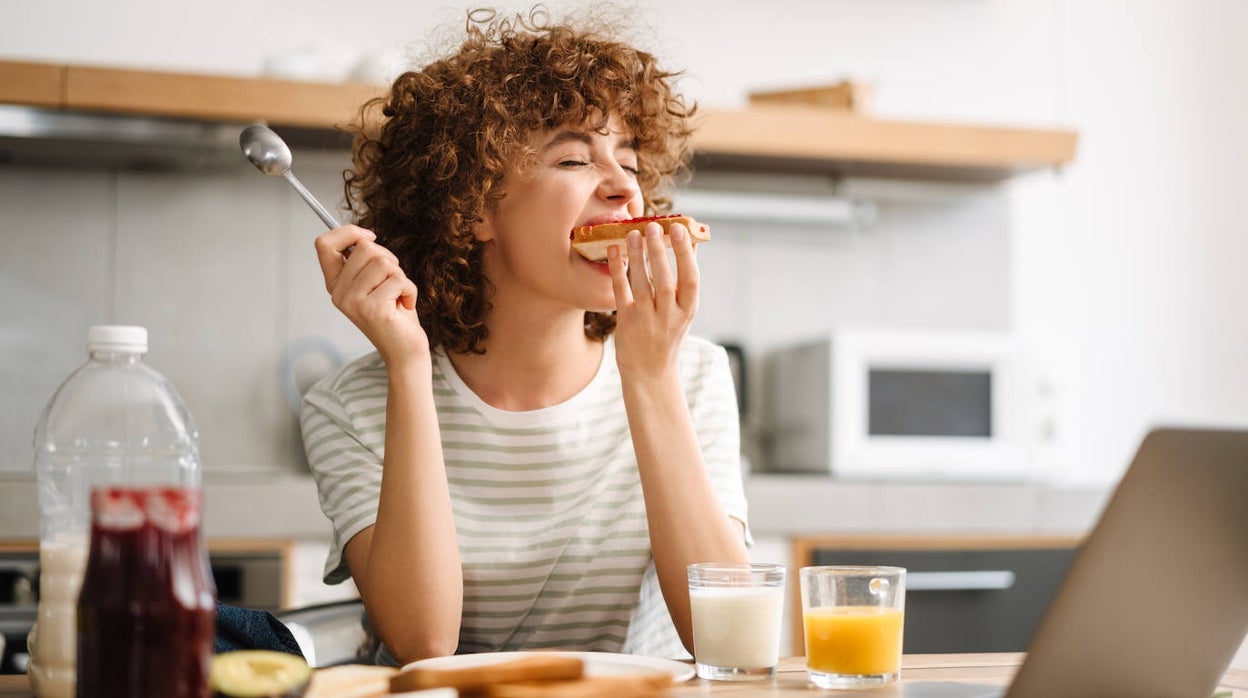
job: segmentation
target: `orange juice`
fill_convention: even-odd
[[[835,674],[864,675],[883,675],[899,673],[903,632],[903,610],[869,606],[813,607],[804,612],[807,666],[813,671]]]

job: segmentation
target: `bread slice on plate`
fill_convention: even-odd
[[[389,678],[389,689],[394,692],[446,687],[454,688],[461,691],[483,688],[492,684],[544,680],[561,680],[580,679],[585,673],[582,659],[552,653],[548,654],[536,653],[532,655],[481,666],[453,669],[413,667],[407,668]]]
[[[349,664],[318,669],[313,674],[311,682],[303,698],[376,698],[390,695],[390,679],[399,672],[395,667]]]

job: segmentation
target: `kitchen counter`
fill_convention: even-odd
[[[751,528],[756,537],[827,533],[966,532],[1025,533],[1084,533],[1094,522],[1108,493],[1106,489],[1063,487],[1023,483],[863,482],[806,475],[753,475],[746,480],[745,490],[750,506]],[[210,472],[205,474],[205,534],[210,538],[252,538],[328,539],[331,529],[320,510],[314,482],[310,476],[254,476]],[[0,476],[0,540],[35,540],[38,536],[38,513],[34,479],[25,474]]]
[[[1111,487],[1071,486],[1021,482],[879,481],[850,481],[815,475],[754,474],[745,482],[751,528],[756,537],[830,533],[1005,533],[1082,534],[1094,524],[1110,492]]]

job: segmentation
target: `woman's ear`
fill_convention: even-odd
[[[480,242],[488,242],[493,240],[495,236],[494,226],[492,220],[492,215],[487,213],[481,218],[473,224],[473,233],[476,240]]]

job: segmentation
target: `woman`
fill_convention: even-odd
[[[673,265],[656,224],[635,232],[602,263],[588,262],[570,248],[572,227],[662,212],[669,204],[662,194],[688,159],[691,112],[651,55],[592,32],[549,23],[542,11],[511,19],[470,12],[467,40],[455,53],[397,79],[381,106],[381,127],[358,139],[346,195],[358,222],[319,236],[316,250],[332,301],[377,348],[308,391],[302,419],[305,444],[324,510],[336,529],[324,579],[330,584],[352,577],[384,647],[381,661],[404,661],[455,653],[546,647],[678,656],[693,646],[685,566],[698,561],[747,561],[746,507],[740,480],[736,405],[725,351],[686,334],[697,307],[698,270],[688,230],[672,231]]]

